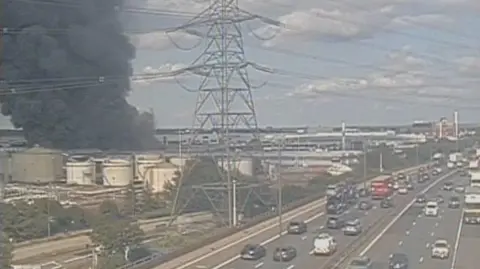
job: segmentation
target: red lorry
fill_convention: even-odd
[[[384,175],[386,176],[380,176],[373,180],[370,185],[371,185],[371,195],[372,199],[377,200],[383,199],[388,197],[392,195],[393,191],[392,188],[390,188],[389,184],[392,180],[391,176],[390,176]]]

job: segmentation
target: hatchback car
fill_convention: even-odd
[[[364,210],[366,211],[372,209],[373,205],[368,201],[362,201],[358,203],[358,207],[360,210]]]
[[[409,264],[409,260],[407,255],[403,253],[395,253],[391,255],[390,255],[388,263],[389,269],[408,269]]]
[[[307,225],[305,222],[301,221],[293,221],[288,224],[287,231],[290,234],[302,234],[306,232],[307,232]]]
[[[392,199],[388,198],[383,199],[380,203],[380,207],[383,208],[392,208],[394,205]]]
[[[448,204],[448,208],[450,208],[455,209],[460,207],[460,198],[457,196],[453,196],[451,197],[450,198]]]
[[[344,228],[343,229],[344,235],[351,236],[356,236],[362,233],[363,229],[362,227],[359,219],[355,219],[355,220],[345,222]]]
[[[371,259],[367,257],[357,257],[352,260],[347,267],[347,269],[372,269],[373,267],[373,263]]]
[[[344,220],[339,217],[333,216],[331,216],[327,219],[326,226],[329,229],[339,229],[343,228],[344,224]]]
[[[292,246],[285,246],[287,247],[282,247],[276,248],[273,254],[273,259],[274,261],[283,262],[287,262],[292,260],[297,256],[297,252],[295,248]]]
[[[242,250],[240,255],[241,259],[246,260],[258,260],[266,256],[266,249],[262,246],[258,244],[247,244]]]

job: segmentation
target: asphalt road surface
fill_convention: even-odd
[[[327,218],[327,216],[319,212],[319,215],[303,220],[308,222],[309,231],[302,235],[283,235],[280,239],[267,241],[264,245],[267,249],[267,256],[261,260],[255,261],[247,261],[241,260],[236,257],[228,259],[228,256],[216,256],[205,259],[200,263],[187,267],[187,269],[246,269],[250,268],[255,269],[277,269],[281,268],[285,269],[304,268],[318,269],[330,262],[332,257],[315,256],[311,255],[313,248],[313,240],[320,230],[324,230],[324,226]],[[364,211],[354,208],[345,213],[345,218],[360,218],[364,229],[376,223],[381,217],[395,209],[383,209],[378,206],[379,202],[374,202],[374,208],[368,211]],[[297,250],[297,256],[293,261],[280,263],[272,261],[272,254],[275,247],[293,245]],[[394,200],[397,210],[406,206],[415,196],[416,192],[420,191],[435,181],[435,178],[422,185],[417,185],[415,191],[412,191],[406,195],[395,195]],[[354,236],[344,236],[341,231],[328,231],[337,239],[338,245],[338,254],[346,250],[347,246],[357,238]],[[261,243],[261,241],[250,241],[244,243]],[[238,255],[239,250],[243,245],[236,250]],[[395,216],[389,216],[393,219]]]
[[[374,261],[374,269],[381,269],[388,268],[388,259],[391,254],[396,253],[404,253],[408,255],[410,264],[410,268],[421,269],[434,269],[453,268],[457,269],[478,268],[479,264],[471,263],[467,259],[461,261],[459,255],[457,258],[457,267],[453,266],[454,257],[458,254],[455,250],[457,236],[460,224],[461,213],[461,209],[449,209],[447,205],[449,197],[454,195],[462,197],[452,191],[444,191],[441,189],[443,184],[438,184],[426,193],[427,199],[431,199],[440,194],[445,198],[445,203],[440,204],[440,209],[438,217],[425,217],[422,211],[422,207],[417,206],[413,206],[388,229],[384,235],[364,254]],[[450,258],[442,260],[431,258],[431,245],[438,239],[443,239],[447,240],[451,247]],[[480,240],[477,238],[477,244],[467,245],[468,250],[464,251],[466,256],[477,256],[477,262],[480,261],[478,249],[480,249]],[[464,185],[468,183],[468,180],[457,175],[451,178],[454,183]],[[459,267],[460,262],[467,262],[466,267]],[[474,255],[475,250],[477,250],[477,255]]]

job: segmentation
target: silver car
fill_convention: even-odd
[[[354,219],[356,220],[346,222],[343,229],[344,235],[351,236],[356,236],[362,233],[363,230],[360,222],[358,219]]]
[[[371,259],[367,257],[356,257],[358,258],[354,258],[349,264],[346,269],[372,269],[373,267],[373,263]]]

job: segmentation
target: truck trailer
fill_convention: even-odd
[[[466,224],[480,224],[480,187],[472,186],[468,186],[465,190],[465,204],[463,210],[463,222]]]

